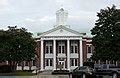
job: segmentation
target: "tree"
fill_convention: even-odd
[[[34,59],[35,55],[35,47],[36,47],[34,39],[33,40],[32,35],[30,32],[26,32],[28,31],[24,28],[20,28],[19,30],[16,26],[14,27],[8,27],[9,29],[5,31],[3,30],[0,31],[0,41],[2,45],[0,45],[0,60],[3,61],[9,61],[10,64],[10,66],[12,61],[14,64],[15,67],[18,62],[27,61],[31,61],[33,57]]]
[[[103,60],[101,61],[110,60],[120,60],[120,56],[119,58],[120,54],[120,11],[119,9],[115,9],[117,8],[113,5],[110,9],[110,7],[108,7],[105,9],[101,9],[99,13],[97,13],[98,19],[95,24],[95,27],[91,30],[91,34],[93,35],[92,41],[93,45],[95,48],[95,52],[93,54],[92,59],[95,60]]]

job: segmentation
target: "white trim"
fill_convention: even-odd
[[[70,58],[78,58],[78,53],[70,53]]]
[[[82,44],[82,39],[80,39],[80,66],[83,66],[83,55]]]
[[[67,69],[70,70],[70,40],[67,40]]]
[[[87,53],[87,58],[90,58],[92,55],[92,53]]]
[[[54,54],[45,54],[45,58],[54,58]]]
[[[41,69],[43,72],[43,40],[41,40]]]
[[[34,40],[37,42],[37,41],[41,41],[39,38],[38,40]]]
[[[92,42],[92,40],[86,40],[86,42]]]
[[[80,33],[76,31],[71,29],[61,25],[52,29],[42,33],[39,35],[40,37],[50,33],[60,29],[63,29],[69,32],[73,33],[77,35],[82,36],[85,34],[81,33]]]
[[[56,40],[53,40],[53,49],[54,53],[53,51],[54,55],[54,59],[53,61],[54,63],[53,62],[54,70],[56,69]]]
[[[89,46],[93,44],[85,44]]]
[[[41,38],[42,41],[42,39],[45,40],[68,40],[66,39],[73,40],[80,40],[81,37],[71,37],[73,38],[69,37],[59,37],[57,38],[51,37],[47,38]]]

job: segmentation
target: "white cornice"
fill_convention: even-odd
[[[40,34],[39,36],[41,37],[45,35],[55,31],[59,29],[63,29],[75,34],[80,35],[78,36],[83,36],[85,34],[81,33],[80,33],[76,31],[71,29],[61,25],[57,27],[47,31]]]

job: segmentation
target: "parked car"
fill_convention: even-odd
[[[102,75],[100,76],[105,75],[109,75],[113,77],[114,78],[118,78],[119,75],[120,77],[120,68],[112,64],[98,64],[94,66],[95,68],[94,67],[94,72],[92,72],[96,75],[100,75],[98,76]]]
[[[78,67],[73,70],[72,72],[72,76],[79,76],[88,75],[92,75],[92,73],[94,69],[90,67],[86,66],[81,66],[83,67]]]

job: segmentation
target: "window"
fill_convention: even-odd
[[[59,46],[59,53],[61,53],[61,46]]]
[[[52,59],[46,59],[46,66],[53,66],[53,62]]]
[[[37,66],[34,64],[36,64],[35,60],[33,60],[33,66]]]
[[[65,46],[59,46],[59,53],[65,53]]]
[[[78,59],[74,59],[75,61],[75,66],[78,66]]]
[[[59,41],[58,44],[58,53],[65,53],[65,42],[63,41]]]
[[[47,45],[46,48],[46,53],[49,53],[49,50]]]
[[[71,53],[75,52],[73,51],[73,47],[72,45],[70,49]]]
[[[46,53],[48,54],[49,53],[53,53],[53,47],[51,46],[46,46]]]
[[[45,44],[45,50],[46,52],[44,53],[49,54],[53,53],[53,45],[51,41],[47,41]]]
[[[78,50],[77,46],[73,46],[75,47],[75,52],[76,54]]]
[[[62,53],[65,53],[64,49],[65,50],[63,45],[62,47]]]
[[[52,59],[48,60],[50,61],[50,66],[52,66]]]
[[[50,53],[53,53],[53,48],[54,47],[50,46]]]
[[[50,60],[46,59],[46,66],[49,66],[49,61]]]
[[[90,46],[89,45],[87,49],[88,53],[92,53],[92,47]]]
[[[74,66],[74,59],[71,59],[71,66]]]
[[[71,53],[78,53],[78,47],[74,45],[72,45],[70,49]]]
[[[78,59],[71,59],[71,66],[78,66]]]

